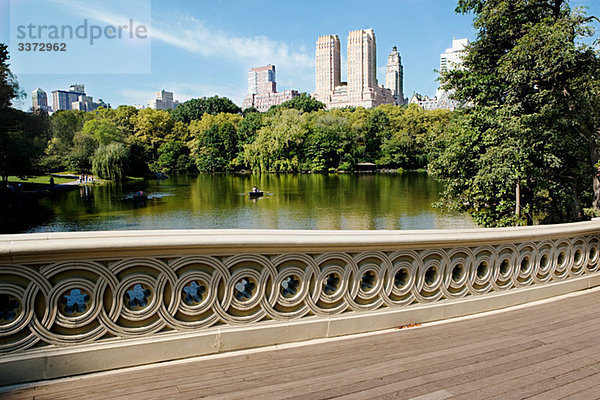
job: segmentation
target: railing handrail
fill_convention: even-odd
[[[528,226],[524,227],[426,230],[405,230],[401,231],[381,230],[374,231],[360,230],[293,230],[247,229],[112,231],[63,232],[0,235],[0,262],[31,262],[41,259],[87,258],[91,255],[97,256],[108,251],[107,256],[123,256],[133,252],[154,255],[192,252],[196,253],[237,252],[327,251],[346,250],[367,251],[377,249],[397,250],[410,248],[451,247],[463,245],[491,244],[551,239],[600,232],[600,220],[593,221],[548,225]]]

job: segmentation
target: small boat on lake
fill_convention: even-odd
[[[265,194],[264,193],[263,191],[251,191],[249,192],[248,193],[250,197],[251,198],[256,198],[261,197]]]
[[[122,200],[127,201],[131,201],[136,204],[138,204],[146,202],[149,198],[147,194],[146,195],[143,191],[139,191],[132,194],[129,194],[121,198]]]
[[[148,196],[145,194],[141,193],[137,193],[132,196],[132,200],[135,202],[145,202],[147,199],[148,201]]]

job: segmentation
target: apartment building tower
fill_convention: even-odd
[[[336,87],[341,86],[341,65],[340,40],[338,35],[325,35],[318,38],[316,45],[316,96],[318,100],[326,104],[331,103],[331,97]]]
[[[174,96],[173,92],[169,92],[164,90],[156,92],[156,98],[148,101],[148,107],[152,109],[161,110],[167,110],[176,108],[179,104],[180,101],[174,100]]]
[[[275,65],[269,65],[257,67],[251,69],[248,74],[248,92],[242,104],[242,109],[255,108],[261,112],[267,111],[271,107],[292,99],[300,95],[297,90],[286,90],[282,92],[277,92],[276,79],[276,70]]]
[[[394,98],[396,106],[406,104],[406,99],[404,98],[403,85],[403,67],[401,63],[401,57],[395,45],[392,50],[392,51],[388,57],[388,62],[386,68],[386,87],[390,89]]]
[[[347,82],[341,82],[340,43],[337,35],[330,35],[320,36],[316,43],[316,86],[315,97],[329,108],[357,107],[361,106],[367,108],[375,107],[381,104],[395,104],[394,98],[390,90],[378,85],[376,74],[376,41],[373,29],[362,29],[349,32],[347,44]]]
[[[41,111],[48,112],[49,110],[46,92],[40,88],[36,88],[32,93],[32,107],[34,111]]]

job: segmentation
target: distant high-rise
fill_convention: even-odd
[[[74,84],[69,87],[69,91],[85,93],[85,88],[84,84]]]
[[[388,62],[386,68],[386,87],[391,90],[395,100],[395,105],[400,105],[405,104],[403,89],[403,67],[401,63],[401,57],[395,45],[392,50],[392,51],[388,57]]]
[[[440,72],[450,71],[463,68],[463,59],[466,47],[469,45],[469,40],[465,38],[466,39],[453,39],[451,48],[446,49],[446,51],[440,55]],[[457,101],[451,99],[452,92],[447,91],[440,88],[436,92],[435,104],[434,109],[447,109],[452,110],[456,109],[459,105]]]
[[[79,101],[79,96],[86,96],[85,89],[83,84],[75,84],[71,85],[68,91],[64,90],[58,90],[52,91],[53,111],[66,110],[72,109],[72,104]]]
[[[461,68],[463,63],[462,58],[464,54],[464,50],[469,43],[469,39],[453,39],[452,43],[452,47],[446,50],[446,52],[440,55],[440,71],[444,72],[445,71]]]
[[[33,91],[32,96],[32,104],[33,110],[37,111],[38,110],[45,111],[45,112],[49,111],[48,107],[47,96],[46,92],[40,88],[38,88]]]
[[[110,105],[103,102],[101,103],[97,103],[93,101],[93,97],[85,95],[85,86],[82,84],[74,84],[69,87],[69,90],[58,90],[52,91],[53,111],[66,110],[77,110],[89,112],[94,110],[101,106],[105,106],[110,107]]]
[[[276,93],[276,76],[275,65],[270,65],[252,68],[248,74],[248,94],[259,94]]]
[[[324,103],[327,108],[360,107],[370,108],[383,104],[394,104],[395,100],[390,90],[378,85],[376,74],[376,41],[373,29],[362,29],[349,32],[347,46],[347,82],[341,82],[340,47],[339,39],[337,35],[320,36],[316,43],[316,85],[315,98]]]
[[[172,109],[176,108],[179,104],[178,100],[174,100],[173,92],[168,92],[164,90],[156,92],[156,98],[148,101],[148,107],[153,109],[160,110],[165,110]]]
[[[316,43],[316,96],[318,100],[326,104],[331,103],[331,97],[336,87],[340,87],[341,81],[340,41],[338,35],[327,35],[319,37]]]
[[[363,92],[368,91],[369,89],[377,86],[376,69],[376,50],[375,35],[373,29],[357,30],[349,32],[347,46],[347,74],[348,88],[351,99],[360,100]]]
[[[274,105],[278,105],[286,101],[290,100],[299,95],[298,91],[294,90],[286,90],[282,92],[277,92],[276,87],[276,79],[275,66],[270,64],[265,66],[257,67],[251,69],[248,75],[248,93],[242,104],[242,109],[255,108],[259,111],[264,112]]]

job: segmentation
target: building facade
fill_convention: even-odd
[[[462,68],[463,61],[462,60],[466,46],[469,44],[469,40],[465,38],[466,39],[453,39],[451,48],[446,49],[446,52],[440,55],[440,71],[444,72]]]
[[[331,99],[336,87],[340,87],[341,83],[341,62],[340,41],[338,35],[326,35],[319,37],[316,43],[316,96],[318,100],[326,104],[331,103]]]
[[[438,108],[438,101],[437,97],[431,98],[427,96],[418,93],[414,93],[411,98],[408,102],[408,104],[415,104],[425,110],[433,110]]]
[[[79,96],[86,96],[83,85],[73,85],[67,90],[58,90],[52,91],[53,111],[66,110],[72,109],[72,104],[79,101]]]
[[[394,98],[396,106],[406,104],[406,99],[404,98],[403,85],[403,67],[401,61],[401,57],[395,45],[392,50],[392,51],[388,57],[388,62],[386,68],[386,87],[390,89]]]
[[[46,112],[50,111],[48,104],[47,95],[45,91],[40,88],[36,88],[32,93],[32,107],[34,111],[42,111]]]
[[[265,66],[252,68],[248,74],[248,95],[254,94],[275,93],[276,91],[276,73],[274,65],[269,65]]]
[[[110,108],[110,104],[106,104],[100,99],[98,103],[93,101],[93,97],[85,95],[85,86],[82,84],[74,84],[69,87],[69,90],[58,90],[52,91],[53,111],[66,110],[77,110],[89,112],[93,111],[101,106],[108,108]]]
[[[378,85],[376,74],[377,69],[376,60],[376,39],[373,29],[362,29],[349,32],[347,44],[347,82],[341,82],[340,42],[337,35],[327,35],[319,37],[316,43],[316,88],[314,97],[325,104],[326,108],[362,107],[369,108],[384,104],[395,104],[394,97],[390,89]]]
[[[297,90],[286,90],[282,92],[277,92],[276,83],[276,69],[274,65],[265,65],[267,66],[256,67],[251,69],[248,74],[248,93],[242,104],[242,109],[255,108],[261,112],[265,112],[271,107],[292,99],[300,95]]]
[[[417,104],[422,108],[427,110],[444,109],[453,110],[461,106],[459,103],[451,98],[452,92],[437,88],[435,97],[431,98],[415,93],[409,102],[411,104]],[[466,49],[469,44],[469,40],[465,38],[466,39],[453,39],[451,48],[446,49],[446,51],[440,55],[440,72],[445,72],[463,68],[463,59]]]
[[[463,59],[466,47],[469,45],[469,40],[465,38],[466,39],[453,39],[451,48],[446,49],[446,51],[440,55],[440,71],[445,72],[463,68]],[[450,98],[453,93],[439,88],[436,92],[436,101],[437,99],[436,109],[444,109],[453,110],[461,106],[458,102]]]
[[[162,91],[156,92],[156,98],[148,101],[148,107],[153,109],[160,110],[165,110],[172,109],[176,108],[179,104],[178,100],[174,100],[174,96],[173,92],[168,92],[163,89]]]

